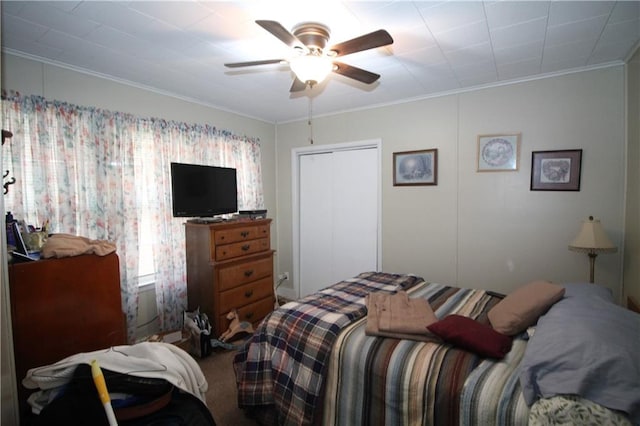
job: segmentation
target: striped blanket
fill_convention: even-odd
[[[291,302],[276,310],[263,321],[247,344],[239,350],[234,360],[234,365],[238,387],[238,405],[248,409],[275,408],[275,418],[264,423],[292,425],[312,424],[323,395],[325,377],[331,351],[335,341],[342,328],[365,316],[366,312],[364,297],[371,292],[381,292],[394,293],[401,290],[406,290],[423,281],[418,276],[368,272],[329,287],[295,302]]]
[[[474,354],[437,341],[427,342],[371,337],[365,335],[366,317],[344,328],[334,345],[328,371],[322,423],[328,425],[492,425],[500,424],[526,425],[529,411],[522,396],[518,379],[517,368],[524,353],[526,342],[520,338],[514,339],[512,349],[504,359],[497,361],[480,357]],[[452,313],[467,316],[488,324],[486,312],[500,300],[481,290],[464,289],[435,284],[420,283],[409,291],[410,296],[427,298],[438,319]]]

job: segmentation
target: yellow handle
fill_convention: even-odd
[[[105,380],[101,369],[99,365],[97,360],[93,359],[91,363],[92,376],[101,401],[104,407],[108,422],[110,426],[117,426],[117,421],[110,401],[110,397],[107,389]]]
[[[98,360],[91,360],[91,367],[93,379],[99,395],[100,399],[103,404],[110,402],[110,397],[107,389],[105,380],[101,369],[97,361]]]

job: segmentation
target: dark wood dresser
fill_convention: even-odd
[[[81,352],[88,352],[126,343],[126,325],[121,303],[119,260],[116,253],[105,256],[87,255],[9,264],[9,278],[14,351],[19,400],[22,411],[25,407],[26,396],[30,393],[21,383],[28,369],[54,363],[68,356]]]
[[[189,311],[200,308],[200,312],[206,313],[212,325],[214,338],[219,336],[230,326],[226,316],[233,309],[237,310],[240,321],[247,321],[255,325],[274,309],[274,294],[273,263],[274,251],[270,246],[270,229],[271,219],[257,219],[255,220],[242,220],[205,224],[186,222],[186,233],[187,290]]]

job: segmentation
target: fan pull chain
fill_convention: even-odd
[[[312,113],[312,98],[310,95],[309,100],[309,109],[308,107],[309,115],[308,122],[309,130],[310,134],[309,139],[310,144],[313,145],[314,142],[313,137],[313,132]]]

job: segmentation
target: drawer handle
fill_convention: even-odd
[[[248,313],[245,316],[246,319],[249,320],[254,316],[254,313],[252,312]]]
[[[245,238],[249,235],[249,232],[247,231],[242,231],[241,234],[242,237]]]
[[[244,251],[245,251],[249,250],[251,246],[249,245],[251,244],[246,244],[244,245],[240,248]]]
[[[253,275],[254,271],[255,270],[246,270],[244,273],[245,277],[249,277]]]
[[[245,296],[246,298],[250,298],[253,294],[253,290],[249,290],[245,292]]]

